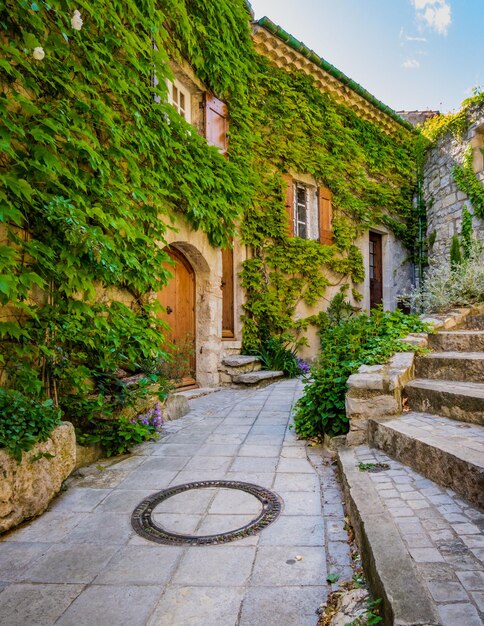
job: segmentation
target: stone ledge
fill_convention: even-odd
[[[374,487],[366,473],[358,471],[356,455],[351,448],[338,449],[338,463],[347,508],[359,547],[366,576],[374,596],[382,599],[384,619],[383,626],[436,626],[441,623],[436,609],[419,577],[414,564],[389,513],[384,508]]]
[[[253,385],[261,382],[274,380],[283,377],[284,373],[281,371],[260,370],[260,371],[251,372],[235,376],[232,378],[233,383],[238,384]]]
[[[38,516],[45,511],[53,497],[59,492],[63,482],[73,471],[76,461],[76,448],[74,426],[68,422],[64,422],[52,432],[50,437],[47,441],[37,443],[32,450],[22,455],[22,460],[20,464],[4,450],[0,450],[0,470],[2,477],[0,484],[0,533],[10,530],[25,520]],[[49,456],[38,456],[44,454]]]

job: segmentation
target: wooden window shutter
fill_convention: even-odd
[[[288,217],[288,233],[290,237],[294,237],[294,185],[292,177],[288,174],[282,174],[286,186],[285,189],[285,204],[286,210]]]
[[[318,191],[319,209],[319,239],[321,244],[330,245],[333,243],[332,219],[332,195],[330,190],[325,187],[319,187]]]
[[[226,155],[228,150],[228,108],[226,104],[212,95],[207,93],[205,96],[205,134],[208,144],[219,148],[222,154]]]

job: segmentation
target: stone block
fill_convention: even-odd
[[[360,419],[376,418],[391,415],[398,415],[401,411],[401,407],[394,395],[380,395],[367,398],[354,398],[347,395],[345,404],[346,408],[346,414],[350,420]]]
[[[37,516],[45,510],[52,499],[59,491],[63,482],[73,471],[76,461],[76,451],[74,427],[70,422],[64,422],[51,433],[50,438],[45,442],[38,442],[30,452],[22,454],[22,460],[20,464],[4,450],[0,450],[0,469],[2,473],[2,478],[0,492],[0,533],[10,529],[25,520]]]

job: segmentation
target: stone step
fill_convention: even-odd
[[[474,573],[483,571],[482,545],[484,534],[479,527],[483,516],[480,510],[463,499],[451,489],[439,485],[381,451],[364,446],[338,449],[338,463],[343,484],[348,514],[355,533],[366,576],[374,597],[381,598],[385,625],[404,626],[478,626],[483,623],[482,605],[474,591],[476,584]]]
[[[456,420],[484,425],[484,383],[460,382],[448,380],[432,380],[419,378],[411,381],[405,387],[405,392],[408,397],[408,406],[414,411],[439,415]]]
[[[259,357],[255,356],[245,355],[234,355],[226,357],[222,360],[222,365],[224,365],[231,368],[246,367],[251,365],[256,368],[260,369],[261,365]]]
[[[465,324],[465,329],[473,329],[484,330],[484,314],[477,314],[473,315],[467,316]]]
[[[247,373],[261,371],[262,365],[258,357],[246,355],[230,355],[232,356],[227,356],[223,359],[219,368],[220,376],[220,383],[223,385],[229,385],[233,382],[233,378],[236,376]]]
[[[471,382],[484,382],[484,352],[455,352],[436,352],[417,357],[415,363],[415,374],[417,378],[438,379]]]
[[[460,351],[467,352],[484,351],[484,330],[458,330],[456,331],[441,331],[428,337],[429,347],[435,351]]]
[[[238,385],[246,385],[253,386],[257,385],[266,384],[283,377],[284,373],[281,371],[259,370],[234,376],[232,379],[232,383]]]
[[[393,458],[407,465],[442,486],[451,488],[461,496],[479,507],[484,508],[484,427],[458,422],[447,418],[423,413],[411,412],[398,418],[386,421],[369,420],[369,445],[381,450]]]

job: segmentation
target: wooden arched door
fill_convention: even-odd
[[[178,386],[188,387],[196,384],[195,378],[196,364],[195,349],[196,327],[195,296],[195,273],[189,262],[183,254],[174,248],[167,248],[166,251],[174,263],[166,264],[165,268],[172,273],[173,277],[165,288],[159,292],[157,297],[164,310],[158,316],[169,325],[170,330],[166,332],[167,339],[173,346],[167,350],[174,355],[174,361],[171,367],[174,375],[179,381]]]

